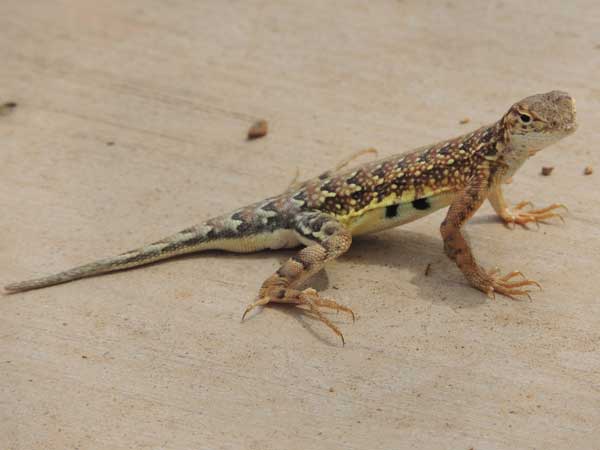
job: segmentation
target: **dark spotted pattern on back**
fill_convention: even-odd
[[[490,126],[481,128],[471,133],[399,156],[373,162],[354,170],[333,174],[329,178],[308,180],[297,192],[292,194],[292,198],[305,209],[322,211],[340,219],[354,215],[359,215],[368,210],[400,203],[415,202],[413,206],[417,209],[429,209],[429,203],[421,200],[441,192],[456,191],[467,184],[475,169],[496,147],[496,143],[504,140],[504,133],[500,122]],[[391,214],[393,209],[385,214]]]

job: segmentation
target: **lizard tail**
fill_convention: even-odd
[[[7,292],[12,293],[26,291],[63,283],[78,279],[135,267],[189,253],[216,249],[244,253],[256,251],[273,246],[273,237],[258,227],[249,226],[240,220],[236,220],[236,213],[212,219],[206,223],[188,228],[161,240],[140,248],[112,257],[103,259],[67,270],[56,274],[40,278],[9,284],[4,287]],[[282,243],[279,247],[286,245]]]
[[[212,249],[208,242],[215,240],[216,236],[211,236],[213,228],[206,225],[192,227],[161,240],[140,248],[123,253],[117,256],[103,259],[58,273],[45,277],[9,284],[4,289],[9,292],[18,292],[41,288],[99,274],[131,268],[191,252]]]

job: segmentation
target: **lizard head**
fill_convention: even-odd
[[[575,101],[568,93],[560,91],[552,91],[547,93],[530,96],[514,104],[505,115],[502,120],[504,127],[508,134],[515,150],[528,151],[530,156],[545,147],[574,132],[577,127],[576,118]]]

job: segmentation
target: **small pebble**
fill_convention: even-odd
[[[584,175],[589,175],[593,174],[593,170],[592,166],[589,166],[585,167],[584,171]]]
[[[6,102],[1,105],[0,106],[0,115],[6,115],[10,113],[18,106],[16,102],[15,102],[9,101],[11,102]]]
[[[259,120],[252,125],[248,131],[247,136],[249,140],[263,137],[267,134],[268,130],[268,125],[266,120]]]
[[[466,117],[462,119],[458,122],[461,124],[466,124],[470,122],[470,118]]]
[[[424,274],[425,276],[429,276],[432,264],[430,263],[428,263],[425,270]]]
[[[554,167],[552,166],[543,166],[541,170],[541,174],[544,176],[549,176],[552,172],[554,169]]]

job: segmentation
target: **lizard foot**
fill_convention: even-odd
[[[342,333],[318,308],[327,308],[348,313],[352,316],[353,322],[355,321],[355,317],[354,313],[349,307],[339,304],[332,299],[321,297],[315,289],[308,288],[301,291],[290,289],[279,289],[271,295],[264,296],[248,306],[244,312],[242,318],[242,322],[248,313],[258,306],[264,306],[271,302],[294,304],[300,306],[306,306],[308,310],[319,320],[329,327],[335,334],[341,338],[343,346],[346,344]]]
[[[481,290],[487,293],[490,298],[495,298],[495,292],[506,296],[514,300],[518,300],[516,296],[527,296],[531,301],[530,291],[526,289],[519,289],[531,286],[536,286],[541,290],[541,285],[536,281],[528,279],[519,271],[513,271],[503,276],[496,275],[500,272],[498,268],[494,268],[488,272],[478,287]],[[516,281],[510,281],[516,277],[520,277],[523,279]]]
[[[548,219],[556,217],[560,219],[564,224],[564,217],[561,215],[553,211],[561,208],[567,210],[566,206],[562,204],[556,203],[544,208],[538,209],[533,209],[532,203],[528,201],[522,201],[515,206],[512,211],[508,209],[503,217],[503,219],[509,228],[514,228],[515,224],[527,228],[527,223],[534,222],[539,228],[539,222]],[[524,211],[520,211],[528,205],[531,209]]]

